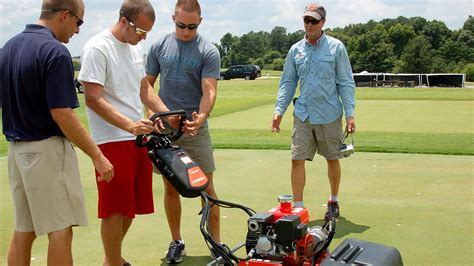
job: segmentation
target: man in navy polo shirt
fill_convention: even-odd
[[[87,219],[76,154],[71,144],[73,143],[90,156],[96,169],[100,174],[99,179],[110,180],[113,176],[113,167],[96,146],[89,136],[72,109],[79,106],[74,84],[74,71],[70,53],[62,43],[68,43],[71,37],[78,33],[84,14],[84,4],[82,0],[44,0],[40,17],[36,24],[27,25],[25,30],[8,41],[0,52],[0,87],[1,91],[3,132],[9,144],[8,157],[9,180],[15,211],[15,228],[9,250],[8,257],[8,265],[29,265],[32,245],[37,236],[47,234],[49,239],[48,258],[48,265],[72,265],[72,226],[87,225]]]

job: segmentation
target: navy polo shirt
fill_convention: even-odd
[[[58,41],[49,29],[40,25],[32,24],[26,26],[25,30],[8,41],[0,51],[0,99],[2,103],[2,118],[3,132],[8,141],[30,141],[46,139],[52,136],[65,136],[50,114],[50,109],[59,108],[75,108],[79,106],[74,84],[74,72],[71,55],[65,46]]]

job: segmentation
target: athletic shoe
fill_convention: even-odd
[[[340,212],[338,202],[328,202],[327,205],[327,211],[325,215],[325,220],[328,221],[333,218],[337,218],[340,216]]]
[[[169,264],[177,264],[181,262],[186,254],[185,247],[184,243],[181,243],[181,242],[177,240],[173,240],[170,244],[166,258],[166,263]]]

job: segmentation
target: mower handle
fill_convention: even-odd
[[[175,110],[173,111],[157,112],[150,117],[149,119],[153,122],[158,118],[169,116],[180,115],[186,115],[186,112],[183,110]],[[180,124],[180,128],[182,125],[183,124]]]
[[[137,135],[135,142],[136,146],[139,147],[145,147],[147,142],[143,142],[146,136],[153,135],[158,137],[167,138],[171,141],[174,141],[180,138],[183,134],[182,129],[184,122],[186,118],[186,112],[183,110],[176,110],[174,111],[157,112],[149,118],[154,124],[157,119],[164,117],[172,116],[181,115],[181,118],[179,123],[179,127],[176,134],[173,135],[169,134],[164,134],[153,132],[153,131],[149,134],[147,134]]]

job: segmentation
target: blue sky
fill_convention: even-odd
[[[251,31],[270,31],[276,26],[281,26],[286,28],[289,33],[303,28],[301,17],[305,6],[309,1],[293,0],[200,0],[203,21],[199,29],[200,34],[218,44],[221,37],[228,32],[236,36],[240,36]],[[357,23],[364,23],[372,19],[376,21],[386,18],[395,18],[399,16],[411,17],[418,16],[431,20],[441,20],[452,30],[461,28],[468,16],[473,14],[473,0],[452,0],[448,1],[426,0],[327,0],[318,2],[324,5],[327,11],[326,28],[342,27]],[[80,30],[80,34],[73,37],[67,46],[73,56],[79,55],[83,45],[95,34],[114,24],[118,18],[118,11],[122,2],[121,0],[84,0],[86,6],[85,23]],[[4,45],[7,40],[24,29],[25,25],[36,22],[40,12],[42,1],[14,0],[0,0],[0,14],[2,18],[0,25],[0,46]],[[152,31],[145,40],[140,43],[145,51],[157,37],[174,30],[174,25],[171,18],[176,0],[151,0],[156,12],[157,19]]]

